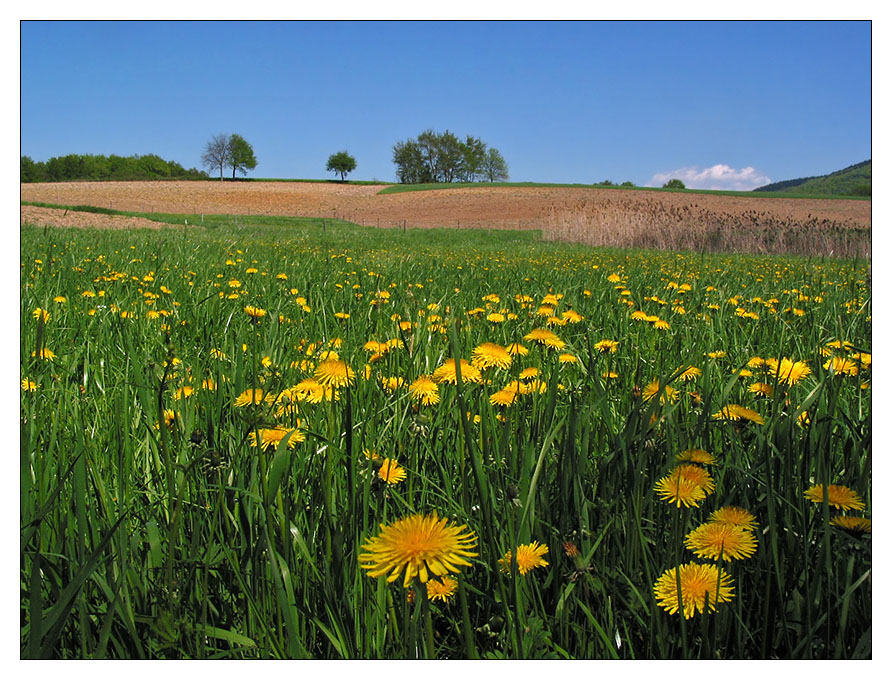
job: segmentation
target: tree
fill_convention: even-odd
[[[508,167],[504,158],[498,150],[494,148],[489,148],[486,153],[483,165],[483,175],[489,182],[504,181],[509,180]]]
[[[341,181],[344,181],[346,175],[354,170],[357,165],[355,158],[350,155],[347,151],[341,151],[331,155],[327,161],[326,170],[341,174]]]
[[[206,145],[201,157],[202,164],[210,171],[219,169],[221,182],[223,179],[223,169],[228,164],[230,155],[230,138],[224,134],[218,134],[213,137]]]
[[[253,170],[258,164],[251,144],[238,134],[232,134],[229,139],[228,143],[229,147],[229,154],[226,164],[232,168],[234,181],[237,169],[244,177],[248,170]]]
[[[667,182],[663,185],[663,188],[674,189],[686,189],[685,184],[681,180],[676,178],[672,178]]]
[[[493,181],[508,179],[507,164],[497,150],[488,148],[481,139],[468,135],[463,142],[451,132],[438,133],[428,128],[416,138],[395,144],[393,148],[393,158],[398,179],[401,183],[414,184],[440,182],[472,182],[487,178]]]

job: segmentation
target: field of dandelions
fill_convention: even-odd
[[[206,229],[107,232],[21,228],[20,588],[22,658],[335,659],[838,659],[871,657],[871,288],[869,263],[854,260],[607,250],[538,242],[533,233],[368,229],[330,221],[244,219],[238,227],[206,219]]]

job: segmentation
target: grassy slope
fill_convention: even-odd
[[[790,196],[791,192],[796,194],[805,193],[821,196],[850,196],[858,185],[866,184],[870,185],[872,180],[872,161],[868,160],[822,176],[802,178],[769,184],[754,191],[761,193],[772,193]]]

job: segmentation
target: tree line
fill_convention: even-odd
[[[128,156],[83,154],[69,154],[64,156],[50,158],[46,161],[35,161],[28,156],[21,156],[20,181],[24,183],[43,182],[106,180],[202,179],[208,179],[208,174],[194,168],[187,170],[180,164],[175,161],[167,161],[154,154]]]
[[[429,129],[413,138],[394,144],[392,160],[396,167],[396,175],[400,183],[409,184],[496,181],[506,181],[509,177],[507,164],[502,154],[479,138],[468,135],[463,141],[447,130],[441,134]]]

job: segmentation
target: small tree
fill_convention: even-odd
[[[341,151],[331,155],[327,161],[326,170],[341,174],[341,181],[344,181],[346,175],[354,170],[357,165],[355,158],[350,155],[347,151]]]
[[[202,164],[210,171],[218,169],[220,174],[221,182],[223,179],[223,169],[228,164],[230,155],[230,138],[224,134],[220,134],[214,136],[206,145],[201,157]]]
[[[508,167],[504,158],[498,150],[494,148],[489,148],[486,153],[482,167],[482,174],[489,182],[504,181],[509,180]]]
[[[244,177],[248,170],[253,170],[258,164],[251,144],[238,134],[232,134],[229,139],[229,157],[227,161],[227,165],[232,168],[233,176],[234,181],[237,169]]]
[[[686,189],[685,184],[681,180],[676,178],[672,178],[667,182],[663,185],[663,188],[674,189]]]

